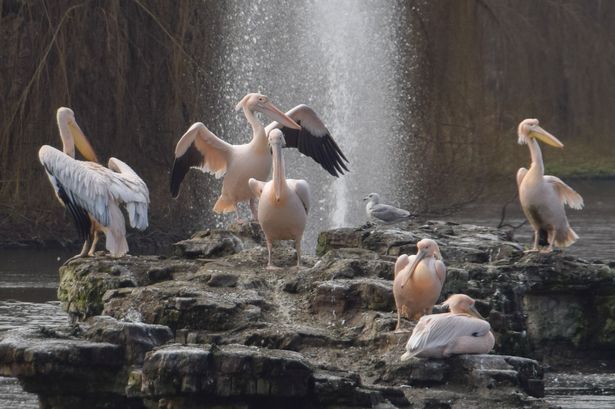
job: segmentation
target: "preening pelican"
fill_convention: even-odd
[[[249,187],[259,199],[258,209],[259,221],[265,235],[268,249],[268,269],[276,269],[271,260],[272,245],[274,240],[294,240],[297,254],[297,267],[300,268],[301,258],[301,240],[305,227],[310,205],[310,192],[308,183],[304,180],[286,179],[282,154],[282,149],[285,143],[284,134],[278,129],[273,129],[269,134],[269,142],[272,148],[273,160],[273,173],[272,180],[266,183],[253,178],[249,179]]]
[[[559,148],[564,146],[559,140],[541,127],[537,119],[525,119],[518,126],[518,144],[528,144],[531,157],[531,164],[530,169],[520,168],[517,173],[517,182],[520,200],[523,211],[534,230],[534,241],[532,251],[538,251],[539,244],[548,244],[547,252],[552,251],[554,245],[565,248],[575,242],[578,238],[577,234],[570,228],[564,208],[565,204],[574,209],[581,209],[583,205],[583,200],[581,196],[561,180],[554,176],[544,175],[544,166],[541,151],[537,139],[549,145]]]
[[[456,354],[486,354],[493,348],[495,341],[490,325],[475,308],[475,301],[467,295],[461,294],[456,294],[449,297],[442,305],[449,305],[450,313],[426,315],[420,319],[406,345],[406,351],[401,357],[402,362],[415,356],[425,358],[441,358]]]
[[[125,236],[125,220],[119,205],[125,204],[131,226],[143,231],[148,225],[148,216],[149,193],[145,183],[127,164],[116,158],[109,158],[108,169],[97,163],[97,158],[91,146],[76,121],[72,109],[62,107],[57,110],[57,121],[63,145],[63,152],[46,144],[39,149],[39,158],[61,204],[67,208],[75,223],[81,238],[86,240],[79,256],[93,255],[98,238],[98,232],[102,230],[106,237],[106,247],[112,256],[119,257],[129,252]],[[75,160],[75,145],[87,161]]]
[[[439,297],[446,275],[446,267],[442,261],[440,251],[436,242],[430,239],[422,239],[417,244],[418,253],[412,256],[404,255],[399,256],[395,264],[395,276],[393,286],[393,290],[398,316],[396,331],[400,331],[401,317],[403,315],[412,320],[418,320],[422,315],[430,314]]]
[[[253,131],[252,139],[249,143],[241,145],[232,145],[221,140],[201,123],[194,123],[178,142],[175,151],[175,160],[171,174],[171,195],[177,198],[181,183],[190,168],[195,167],[214,174],[216,178],[224,177],[221,194],[213,209],[217,213],[237,212],[237,203],[249,200],[253,219],[258,220],[257,208],[254,196],[248,186],[248,179],[267,180],[271,170],[272,156],[268,146],[267,136],[272,129],[279,128],[284,132],[287,147],[295,147],[302,153],[311,157],[333,176],[337,176],[348,170],[344,162],[347,160],[323,123],[313,110],[305,105],[300,105],[283,114],[265,95],[257,93],[249,93],[236,105],[236,110],[242,110]],[[255,116],[255,112],[261,112],[274,121],[265,128]]]
[[[365,209],[369,219],[382,224],[393,224],[407,219],[412,216],[409,211],[386,204],[380,203],[380,196],[376,193],[371,193],[362,199],[367,202]]]

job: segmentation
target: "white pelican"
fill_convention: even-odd
[[[171,174],[171,193],[174,198],[178,196],[181,183],[190,167],[195,167],[214,174],[216,178],[224,177],[221,194],[213,209],[217,213],[237,212],[237,203],[249,200],[253,219],[258,220],[256,201],[248,186],[248,179],[266,180],[270,174],[272,159],[267,137],[272,128],[281,128],[286,138],[286,146],[298,148],[300,152],[311,157],[332,175],[337,176],[348,170],[343,161],[347,160],[325,126],[313,110],[305,105],[300,105],[284,114],[264,95],[256,93],[249,93],[236,106],[237,110],[242,110],[253,131],[252,139],[248,144],[232,145],[221,140],[201,123],[194,123],[178,142],[175,151],[175,159]],[[274,121],[265,128],[255,116],[255,111],[263,113]]]
[[[305,227],[310,205],[310,191],[308,183],[304,180],[286,179],[282,154],[282,149],[285,143],[285,137],[279,129],[273,129],[269,134],[269,142],[272,148],[273,162],[273,171],[272,180],[266,183],[253,178],[249,178],[249,185],[255,196],[259,198],[258,211],[260,224],[266,237],[268,252],[268,262],[267,269],[278,269],[272,264],[271,257],[272,245],[274,240],[294,240],[297,254],[297,269],[301,263],[301,240]]]
[[[81,252],[77,257],[93,255],[98,238],[98,231],[102,230],[106,237],[106,247],[113,257],[119,257],[129,252],[125,236],[125,220],[119,205],[125,204],[131,226],[143,231],[148,225],[148,216],[149,193],[145,183],[127,164],[116,158],[109,158],[108,169],[97,163],[96,155],[77,123],[72,110],[61,106],[57,112],[57,121],[63,145],[63,152],[46,144],[39,149],[39,158],[44,167],[60,203],[68,209],[75,223],[81,237],[85,242]],[[75,160],[75,145],[87,161]]]
[[[367,202],[365,209],[369,219],[382,224],[393,224],[407,219],[412,216],[409,211],[386,204],[380,203],[380,196],[376,193],[371,193],[362,199]]]
[[[541,151],[536,139],[555,147],[562,148],[563,144],[555,137],[541,127],[537,119],[525,119],[518,126],[518,144],[528,144],[531,157],[531,164],[530,169],[520,168],[517,173],[517,182],[520,200],[523,211],[534,230],[534,241],[532,251],[538,251],[539,244],[548,244],[546,252],[552,251],[554,245],[565,248],[575,242],[578,236],[570,227],[564,209],[565,204],[574,209],[581,209],[583,205],[583,200],[581,196],[561,180],[554,176],[544,175],[544,166]]]
[[[425,358],[441,358],[456,354],[486,354],[493,348],[495,341],[490,325],[475,308],[475,301],[467,295],[461,294],[456,294],[449,297],[442,305],[449,305],[450,313],[426,315],[420,319],[406,345],[406,351],[401,357],[402,362],[415,356]]]
[[[409,257],[404,254],[399,256],[395,264],[393,290],[398,316],[396,331],[400,331],[401,317],[403,315],[412,320],[419,319],[422,315],[431,314],[433,308],[439,297],[446,275],[446,267],[442,261],[440,251],[436,242],[430,239],[422,239],[417,244],[418,253]]]

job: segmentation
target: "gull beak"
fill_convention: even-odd
[[[300,130],[301,126],[298,124],[291,118],[287,115],[281,111],[270,102],[269,102],[262,106],[263,111],[262,112],[266,114],[271,120],[276,121],[283,125],[290,128]]]
[[[406,279],[401,285],[402,289],[405,286],[412,276],[417,267],[421,260],[425,258],[427,254],[428,253],[424,250],[419,250],[419,251],[410,267],[410,271]]]
[[[564,147],[563,143],[554,136],[544,129],[538,125],[535,125],[530,127],[529,135],[534,138],[539,140],[551,146],[559,148],[563,148]]]

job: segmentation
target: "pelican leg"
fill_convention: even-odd
[[[258,221],[258,203],[256,199],[255,198],[251,198],[249,201],[252,218],[254,221]]]
[[[90,247],[90,241],[88,237],[84,243],[84,244],[80,253],[74,256],[73,256],[66,260],[66,263],[79,258],[86,257],[88,254],[88,250]]]
[[[534,235],[533,248],[530,250],[526,250],[525,253],[538,252],[539,250],[539,240],[540,234],[538,229],[534,229]]]
[[[297,263],[296,267],[298,271],[299,270],[301,266],[301,238],[296,238],[295,241],[295,245],[297,256]]]
[[[98,234],[98,230],[95,229],[93,233],[93,238],[91,246],[88,253],[87,252],[88,256],[94,256],[94,253],[96,249],[96,245],[99,238]]]
[[[544,253],[550,253],[553,251],[553,247],[555,239],[555,229],[549,229],[548,232],[548,240],[547,238],[548,243],[549,243],[547,248],[542,250],[541,252]]]
[[[281,268],[277,266],[274,265],[271,260],[272,246],[272,241],[271,241],[267,239],[266,241],[268,252],[268,264],[266,268],[268,270],[280,270]]]
[[[239,208],[237,207],[235,211],[236,219],[236,223],[239,224],[244,224],[246,222],[245,220],[240,218],[239,212]]]

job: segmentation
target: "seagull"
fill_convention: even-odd
[[[380,203],[380,196],[376,193],[371,193],[362,199],[367,202],[366,207],[365,207],[368,218],[382,224],[392,224],[406,220],[412,216],[408,210],[400,209],[390,205]]]

